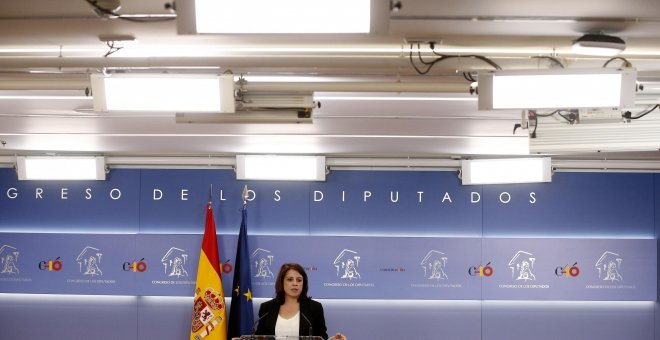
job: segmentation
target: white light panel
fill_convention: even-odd
[[[212,112],[231,113],[235,112],[233,93],[233,75],[158,74],[113,74],[109,75],[93,74],[91,78],[94,110],[103,112],[108,111],[143,111],[188,112]]]
[[[177,4],[177,21],[180,33],[219,34],[302,34],[355,33],[369,33],[373,31],[372,15],[376,12],[384,14],[378,1],[386,5],[386,1],[374,0],[284,0],[277,1],[266,0],[179,0]],[[378,9],[374,11],[374,3]]]
[[[311,181],[325,181],[325,156],[295,156],[273,155],[236,155],[236,167],[237,179],[242,180],[288,180]]]
[[[586,70],[562,70],[496,71],[497,72],[479,74],[479,110],[502,109],[542,109],[565,108],[619,108],[632,107],[634,103],[636,70],[610,70],[606,69]]]
[[[19,156],[17,159],[18,180],[105,180],[105,166],[104,157],[25,157]]]
[[[492,184],[528,183],[551,182],[551,158],[546,157],[542,158],[523,158],[501,159],[486,159],[462,160],[461,164],[462,184],[467,185]]]

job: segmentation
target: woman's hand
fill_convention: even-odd
[[[330,339],[337,340],[346,340],[346,337],[342,334],[340,333],[336,333],[336,335]]]

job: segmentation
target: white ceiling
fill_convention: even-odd
[[[616,35],[627,41],[624,57],[639,71],[639,80],[647,84],[646,104],[660,98],[660,86],[651,88],[660,81],[660,2],[656,0],[592,0],[576,1],[504,0],[401,0],[402,10],[390,14],[389,34],[378,36],[207,36],[177,35],[176,21],[138,23],[97,17],[85,0],[24,0],[3,2],[0,14],[0,141],[0,155],[89,153],[113,156],[179,156],[230,155],[238,153],[298,153],[343,156],[445,158],[467,156],[528,154],[528,132],[520,129],[514,134],[514,124],[520,123],[520,111],[477,111],[476,97],[468,93],[469,85],[460,72],[493,69],[485,62],[465,57],[440,62],[426,75],[418,75],[409,62],[409,41],[435,41],[437,50],[450,55],[478,54],[490,58],[505,69],[558,67],[546,57],[555,57],[567,67],[602,67],[607,59],[573,55],[569,45],[583,33],[600,32]],[[351,85],[338,92],[314,92],[322,107],[314,111],[314,124],[175,124],[174,114],[93,113],[91,97],[84,97],[89,75],[104,69],[128,71],[152,69],[156,71],[233,72],[256,82],[256,76],[288,76],[298,82],[309,82],[309,90],[324,89],[318,83],[417,84],[420,92],[387,92],[364,90],[356,93]],[[119,14],[169,14],[162,0],[123,0]],[[657,149],[604,155],[596,151],[563,157],[660,160]],[[98,37],[129,34],[138,40],[106,58],[107,47]],[[432,89],[433,84],[447,84],[437,92]],[[658,119],[656,111],[646,118]],[[621,61],[613,61],[610,66],[620,66]],[[432,58],[428,50],[424,58]]]

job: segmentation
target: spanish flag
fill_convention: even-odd
[[[194,301],[192,316],[192,322],[190,340],[199,340],[203,339],[214,340],[227,340],[226,307],[222,285],[219,261],[216,229],[210,201],[207,206],[205,230],[202,243],[198,268]]]

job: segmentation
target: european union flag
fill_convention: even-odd
[[[247,238],[247,211],[245,205],[242,210],[242,220],[239,234],[234,271],[231,306],[229,319],[228,338],[240,337],[242,335],[252,335],[254,323],[251,283],[251,276],[249,252]]]

